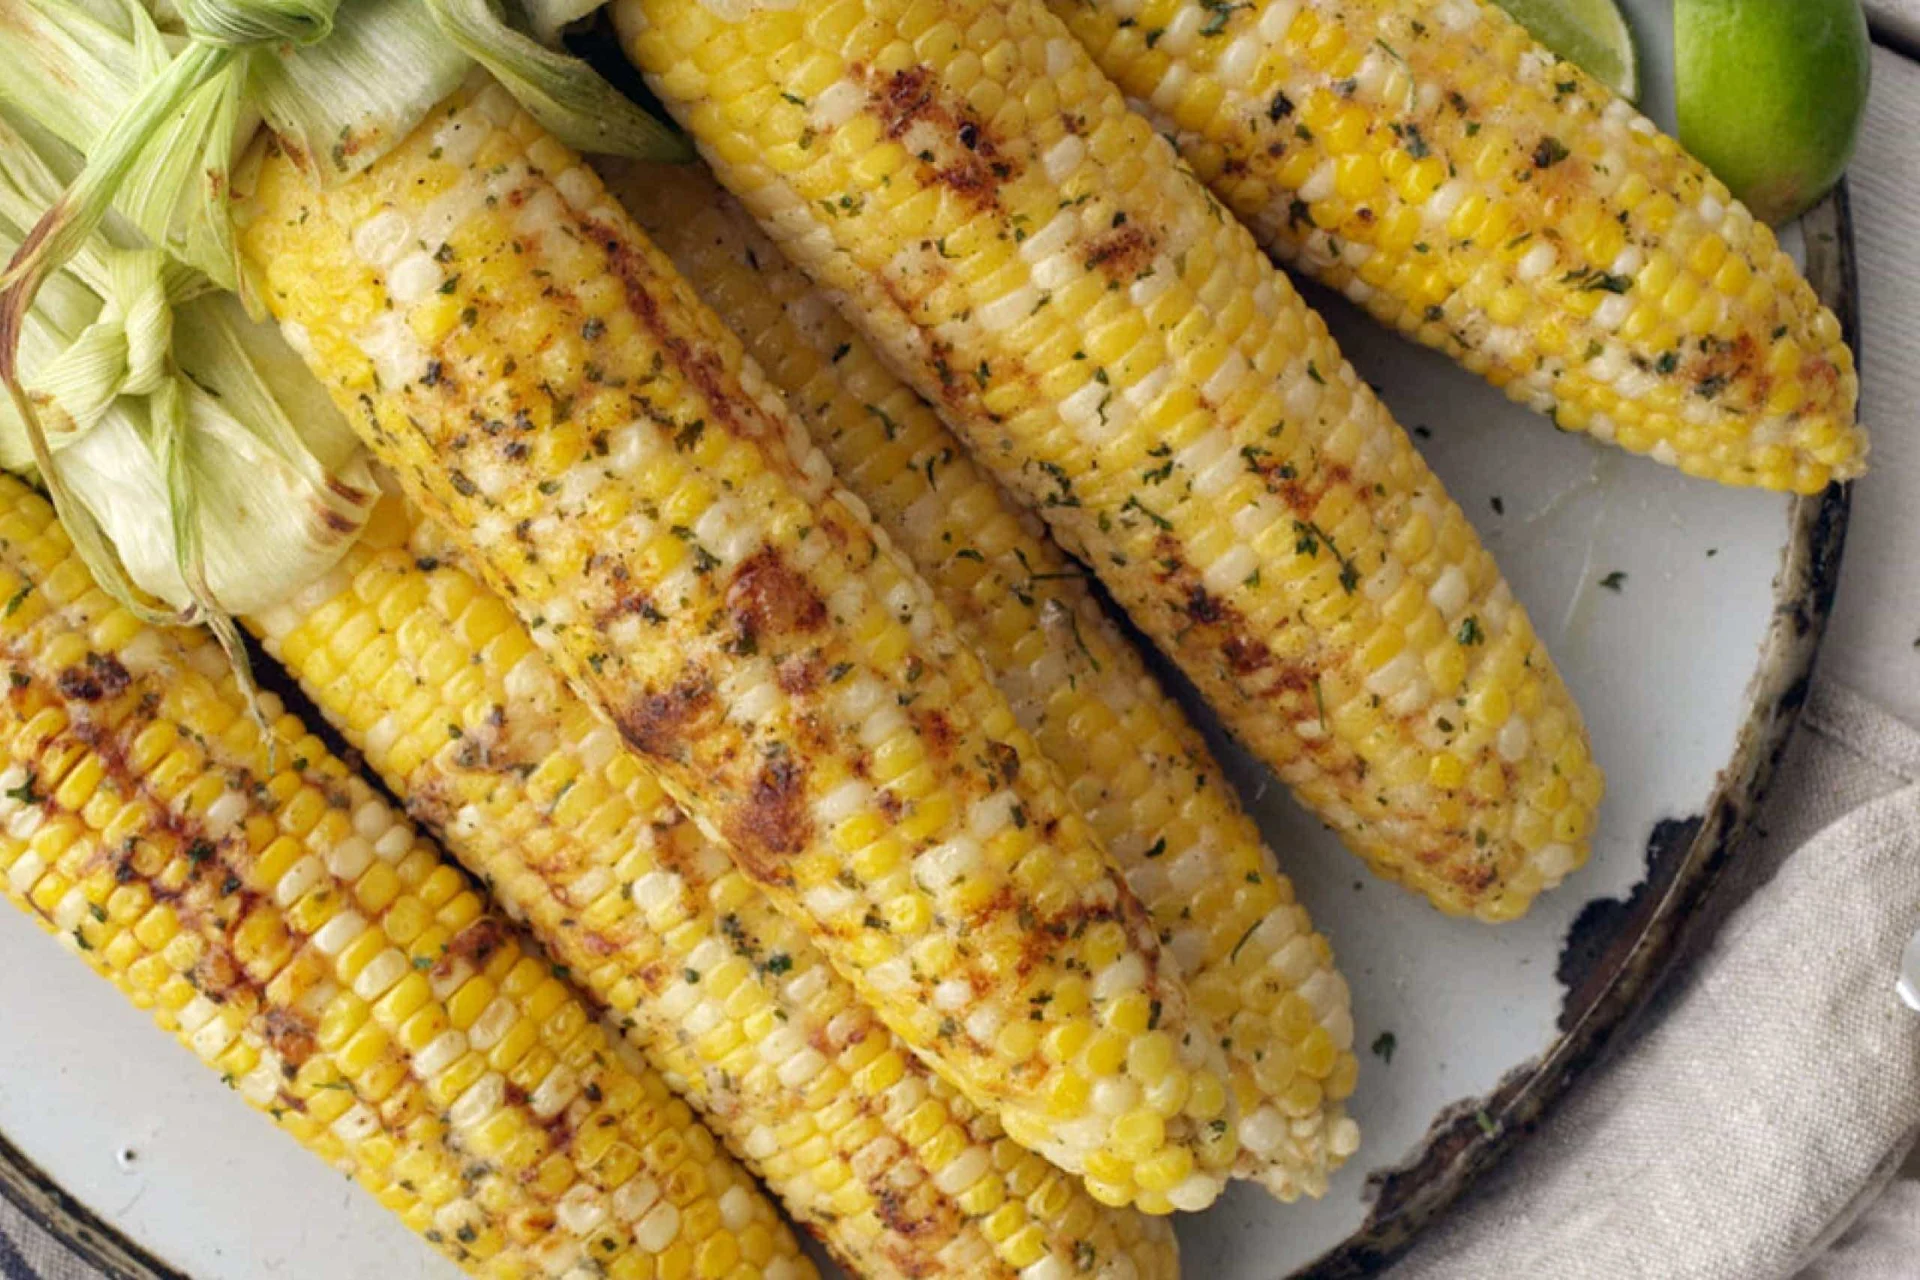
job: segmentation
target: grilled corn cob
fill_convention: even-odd
[[[268,696],[272,740],[259,731],[218,648],[204,637],[156,631],[137,621],[94,585],[44,499],[0,475],[0,587],[11,601],[0,624],[0,658],[9,682],[0,717],[0,882],[6,895],[143,1007],[254,1105],[475,1275],[733,1276],[809,1276],[813,1271],[767,1201],[652,1071],[629,1066],[611,1036],[462,878]]]
[[[1522,27],[1492,3],[1261,0],[1232,7],[1199,0],[1051,0],[1052,7],[1126,93],[1146,103],[1196,169],[1277,255],[1345,293],[1384,322],[1444,352],[1557,423],[1723,483],[1812,492],[1862,471],[1868,442],[1855,423],[1857,377],[1839,325],[1762,225],[1706,169],[1605,86],[1535,45]]]
[[[364,175],[321,190],[269,145],[238,212],[240,248],[263,298],[375,452],[391,464],[422,509],[447,525],[571,680],[601,706],[684,806],[817,942],[885,1021],[1019,1141],[1078,1173],[1105,1202],[1197,1209],[1217,1195],[1238,1151],[1220,1048],[1198,1023],[1147,919],[1042,758],[918,578],[831,485],[831,469],[732,338],[573,155],[490,85],[461,89]]]
[[[392,502],[331,577],[257,621],[269,647],[389,785],[609,1008],[631,1040],[855,1275],[1005,1277],[1044,1263],[1038,1275],[1175,1277],[1173,1235],[1164,1220],[1095,1205],[1076,1181],[1005,1138],[996,1123],[947,1087],[882,1026],[806,937],[690,823],[582,700],[558,678],[512,612]]]
[[[1206,747],[1094,600],[1080,573],[963,449],[928,405],[884,368],[873,350],[699,166],[613,165],[608,185],[703,297],[737,333],[883,531],[915,564],[985,662],[1023,725],[1062,771],[1072,795],[1154,919],[1199,1008],[1222,1038],[1240,1105],[1241,1173],[1259,1178],[1284,1198],[1324,1192],[1327,1172],[1353,1150],[1358,1132],[1340,1104],[1353,1088],[1352,1022],[1345,982]]]
[[[1304,303],[1037,0],[826,0],[806,7],[710,6],[691,0],[616,0],[627,51],[749,209],[1010,487],[1021,493],[1196,683],[1233,729],[1379,872],[1407,883],[1447,910],[1510,919],[1583,860],[1600,783],[1577,712],[1529,622],[1461,513]]]

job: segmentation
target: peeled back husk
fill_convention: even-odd
[[[84,511],[69,514],[78,544],[103,582],[154,598],[182,615],[253,610],[325,573],[358,535],[378,494],[367,461],[337,410],[313,385],[276,330],[248,318],[238,303],[156,251],[123,247],[132,237],[104,225],[42,290],[21,329],[21,367],[65,489]],[[74,162],[50,139],[0,122],[0,248],[15,249],[36,211],[61,190],[60,169]],[[11,401],[0,400],[0,466],[42,479],[24,420]]]

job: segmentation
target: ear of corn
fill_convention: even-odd
[[[1324,1192],[1327,1172],[1352,1151],[1358,1133],[1341,1106],[1356,1077],[1348,993],[1330,954],[1202,741],[1096,602],[1080,571],[972,459],[926,403],[884,368],[876,353],[699,166],[619,165],[609,185],[702,296],[738,334],[882,530],[915,564],[987,665],[1023,725],[1062,771],[1074,798],[1150,913],[1197,1003],[1221,1038],[1239,1096],[1242,1175],[1259,1178],[1284,1198]]]
[[[293,343],[425,511],[442,520],[576,686],[599,704],[687,810],[789,912],[892,1027],[1021,1142],[1079,1173],[1103,1200],[1160,1210],[1200,1207],[1217,1195],[1238,1151],[1220,1048],[1195,1020],[1149,921],[1075,811],[1056,777],[919,580],[831,485],[831,471],[734,340],[570,152],[545,134],[496,86],[460,93],[364,175],[320,190],[270,148],[239,211],[241,251]]]
[[[720,10],[691,0],[618,0],[615,11],[629,54],[710,158],[719,177],[1011,488],[1023,495],[1201,689],[1232,729],[1381,873],[1403,881],[1448,910],[1507,920],[1583,861],[1600,783],[1577,711],[1525,615],[1462,514],[1296,293],[1036,0],[835,0],[798,10],[743,5]]]
[[[1277,255],[1345,293],[1384,322],[1447,354],[1569,430],[1577,430],[1723,483],[1812,492],[1863,470],[1868,442],[1855,423],[1857,377],[1838,323],[1762,225],[1700,164],[1604,86],[1536,45],[1523,28],[1492,3],[1257,0],[1230,8],[1191,0],[1052,0],[1052,7],[1126,93],[1144,103],[1199,173]]]
[[[559,679],[511,610],[391,502],[377,515],[375,528],[329,579],[256,621],[270,648],[380,775],[603,1002],[631,1040],[853,1273],[868,1276],[1102,1276],[1168,1280],[1178,1273],[1171,1231],[1164,1220],[1096,1205],[1075,1180],[1007,1139],[993,1120],[945,1085],[879,1023],[811,942],[684,817],[593,711]]]
[[[268,696],[271,739],[259,731],[218,648],[202,634],[152,630],[95,586],[45,501],[11,477],[0,477],[0,661],[8,680],[0,706],[0,890],[144,1009],[255,1106],[476,1276],[728,1276],[807,1276],[814,1272],[767,1201],[653,1072],[634,1065],[553,972],[439,855]]]

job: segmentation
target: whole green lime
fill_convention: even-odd
[[[1676,86],[1680,140],[1715,172],[1756,215],[1776,224],[1800,215],[1836,184],[1853,153],[1866,106],[1870,75],[1870,42],[1859,0],[1675,0]]]

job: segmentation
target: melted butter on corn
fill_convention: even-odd
[[[1450,911],[1509,920],[1583,861],[1601,784],[1578,713],[1531,626],[1467,521],[1289,284],[1037,0],[963,0],[937,7],[909,0],[842,0],[730,20],[687,0],[619,0],[614,9],[629,54],[743,204],[1012,490],[1018,492],[1197,684],[1232,729],[1369,863]]]
[[[269,648],[393,789],[609,1009],[631,1040],[836,1256],[861,1275],[1172,1277],[1178,1273],[1172,1234],[1164,1220],[1097,1205],[1074,1180],[1007,1140],[994,1120],[946,1086],[882,1026],[801,930],[689,823],[607,727],[558,676],[508,607],[452,559],[436,530],[389,501],[331,580],[255,621]]]
[[[1219,1047],[1197,1022],[1146,915],[1076,813],[1057,778],[918,578],[831,482],[831,469],[737,343],[578,161],[493,86],[461,91],[362,177],[319,191],[276,151],[264,156],[239,214],[241,248],[269,308],[298,327],[308,362],[423,510],[440,519],[565,673],[600,705],[685,809],[815,940],[889,1024],[1022,1142],[1077,1173],[1101,1199],[1164,1212],[1210,1202],[1236,1158],[1235,1112]],[[1170,1052],[1131,1062],[1123,1044],[1153,1021]]]
[[[45,501],[11,477],[0,477],[0,583],[11,602],[0,620],[0,662],[9,677],[0,711],[0,891],[118,987],[258,1109],[475,1276],[804,1277],[815,1273],[770,1204],[654,1073],[637,1063],[454,868],[266,694],[272,754],[217,647],[201,632],[159,631],[139,622],[94,585]]]
[[[1524,29],[1491,3],[1263,0],[1227,8],[1175,0],[1052,0],[1052,7],[1110,75],[1166,130],[1198,172],[1276,254],[1344,293],[1385,322],[1455,359],[1569,430],[1578,430],[1718,482],[1811,492],[1863,471],[1868,441],[1855,421],[1858,379],[1839,325],[1773,238],[1718,180],[1622,98],[1536,45]]]
[[[1201,739],[1094,599],[1079,571],[968,454],[928,405],[883,367],[875,351],[699,167],[634,165],[613,168],[609,186],[733,330],[807,425],[813,438],[889,537],[910,557],[981,655],[1022,723],[1064,774],[1073,795],[1153,918],[1196,1000],[1222,1040],[1239,1097],[1242,1176],[1256,1177],[1283,1198],[1324,1192],[1328,1172],[1353,1151],[1359,1134],[1342,1107],[1357,1074],[1348,991],[1330,955]]]

